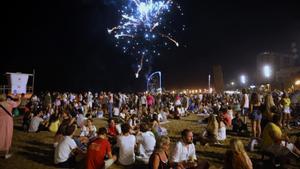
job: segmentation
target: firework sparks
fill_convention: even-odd
[[[161,36],[166,38],[173,42],[177,47],[179,47],[179,43],[174,39],[167,35],[161,34]]]
[[[138,69],[135,75],[138,79],[139,73],[142,69],[144,60],[154,55],[160,56],[157,48],[161,47],[161,44],[169,44],[167,43],[162,43],[163,39],[173,42],[179,48],[179,42],[174,39],[170,34],[166,28],[168,27],[165,17],[171,10],[174,6],[181,10],[180,6],[176,6],[172,0],[126,0],[121,9],[119,10],[121,18],[120,23],[116,26],[110,29],[107,29],[107,32],[115,37],[116,41],[116,45],[114,46],[122,47],[124,53],[128,53],[132,55],[140,57],[140,62],[138,65]]]
[[[138,69],[136,73],[135,74],[136,78],[139,78],[139,73],[142,69],[144,60],[144,56],[142,56],[140,60],[140,64],[138,65]]]

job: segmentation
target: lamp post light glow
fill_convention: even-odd
[[[300,84],[300,80],[296,80],[295,83],[296,86],[299,86]]]
[[[241,75],[240,78],[240,80],[243,85],[246,84],[246,76],[245,75]]]
[[[264,65],[263,69],[263,73],[266,78],[270,78],[272,73],[271,67],[268,65]]]
[[[235,82],[233,82],[229,83],[233,86],[235,85]]]

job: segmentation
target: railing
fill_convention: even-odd
[[[11,94],[11,87],[7,85],[0,85],[0,94],[4,94],[3,93],[7,94]],[[27,93],[33,93],[33,87],[31,86],[29,86],[25,89],[27,89]]]

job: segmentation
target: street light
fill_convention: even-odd
[[[271,87],[269,83],[270,83],[271,73],[272,75],[272,70],[270,65],[264,65],[263,68],[263,72],[264,76],[267,80],[268,81],[267,88],[269,90],[271,90]]]
[[[272,69],[271,69],[270,65],[264,65],[263,69],[263,73],[265,77],[269,79],[270,78],[272,73]]]
[[[240,80],[243,85],[246,84],[246,76],[245,75],[241,75],[240,78]]]
[[[234,86],[235,84],[235,82],[231,82],[231,85]]]

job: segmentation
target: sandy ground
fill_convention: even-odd
[[[13,140],[13,144],[12,149],[13,155],[9,160],[0,159],[0,169],[51,169],[55,168],[53,165],[53,158],[54,150],[52,145],[53,139],[54,134],[49,132],[45,131],[38,133],[26,133],[21,130],[21,122],[20,118],[15,118],[15,126]],[[229,139],[237,136],[228,135],[228,139],[221,145],[213,146],[201,146],[198,144],[196,145],[197,155],[202,159],[208,160],[211,165],[211,169],[218,169],[222,167],[225,151],[228,149]],[[190,115],[189,117],[185,117],[179,120],[172,120],[171,119],[169,123],[162,125],[168,129],[169,135],[172,141],[172,147],[176,141],[179,139],[181,131],[186,128],[191,129],[196,133],[200,133],[203,129],[203,124],[202,126],[198,123],[199,117],[195,115]],[[249,154],[255,167],[253,168],[266,168],[266,161],[261,161],[261,156],[256,152]],[[300,169],[300,160],[298,159],[291,158],[291,164],[286,168],[293,169]],[[101,127],[106,126],[106,119],[95,119],[94,122],[97,128]],[[246,146],[249,142],[249,138],[243,137],[238,137],[243,141]],[[126,167],[115,164],[110,169],[122,169]],[[139,165],[135,165],[127,168],[147,168],[147,166]],[[291,135],[300,135],[300,130],[293,130]],[[268,169],[272,169],[269,166]]]

